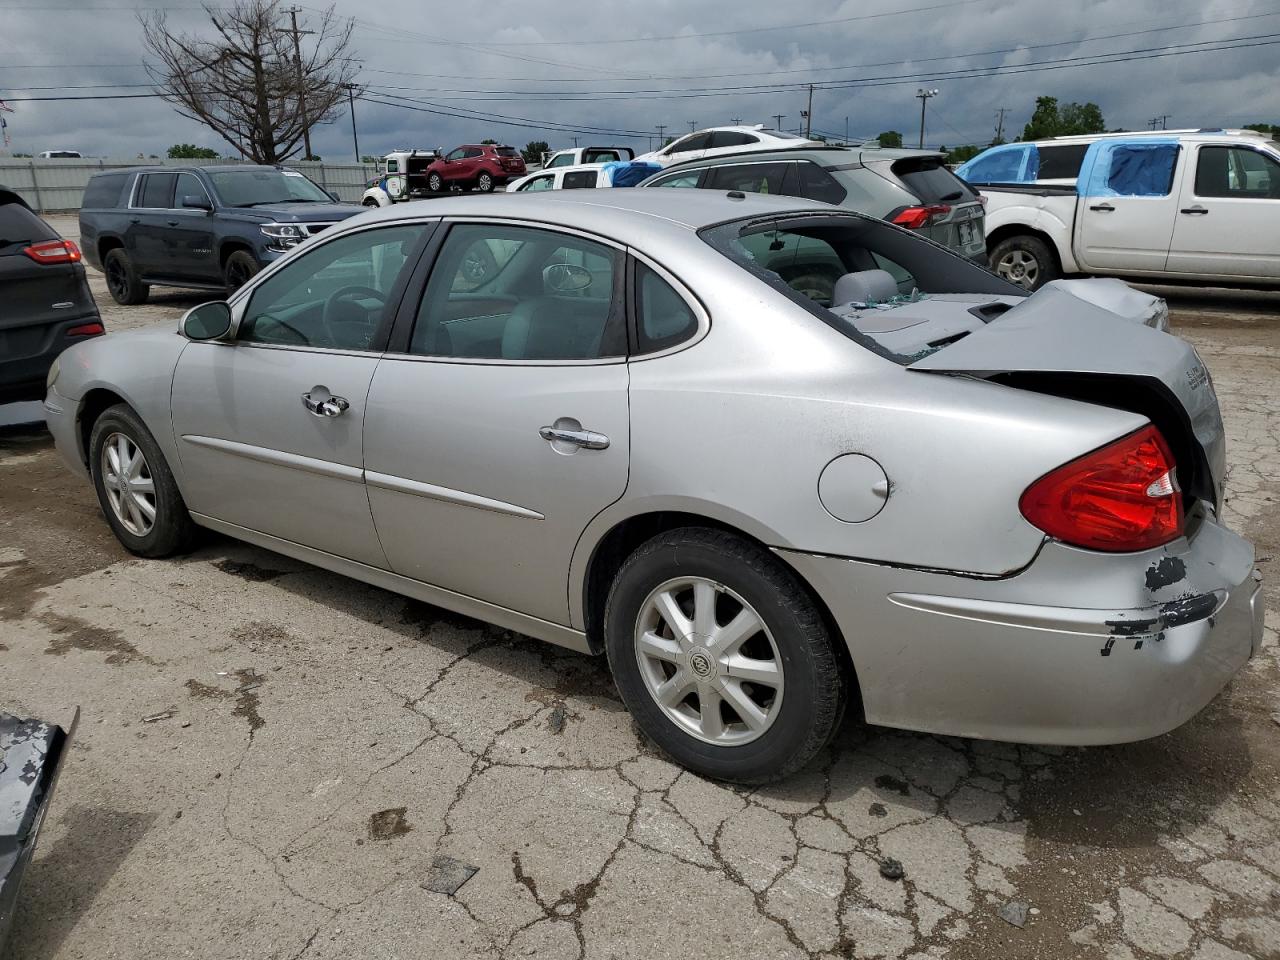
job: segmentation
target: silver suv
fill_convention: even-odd
[[[929,238],[976,262],[986,266],[984,208],[980,195],[945,166],[943,154],[927,151],[854,147],[807,147],[794,149],[743,152],[686,162],[668,168],[641,183],[640,187],[682,187],[771,194],[808,198],[890,221]]]

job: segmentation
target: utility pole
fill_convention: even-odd
[[[932,89],[928,90],[920,88],[915,96],[921,100],[921,114],[919,144],[919,149],[924,149],[925,143],[925,121],[927,100],[938,95],[940,91],[936,89]]]
[[[361,163],[361,155],[359,149],[355,115],[354,110],[354,84],[349,83],[344,85],[348,93],[351,119],[355,159],[357,163]]]
[[[664,135],[667,124],[659,124],[655,126],[658,131],[658,145],[659,149],[666,144]]]
[[[1150,130],[1154,130],[1159,129],[1163,130],[1167,129],[1167,122],[1169,118],[1169,115],[1161,115],[1150,120],[1148,124]]]
[[[741,125],[741,117],[737,118],[731,118],[731,124],[735,126]]]
[[[814,86],[811,82],[808,87],[808,108],[803,113],[803,117],[805,121],[805,134],[806,139],[811,139],[811,131],[812,109]]]
[[[575,149],[578,145],[579,137],[577,136],[573,136],[572,138],[574,145]]]
[[[995,144],[1003,143],[1003,131],[1005,116],[1010,110],[1006,107],[1002,107],[997,109],[997,121],[995,133]]]
[[[297,22],[297,15],[301,8],[293,5],[288,11],[291,19],[291,30],[295,51],[295,60],[297,77],[299,105],[303,127],[304,149],[304,159],[310,160],[312,154],[309,133],[309,123],[307,114],[304,82],[300,49],[300,35],[313,35],[315,31],[299,30]]]
[[[850,117],[846,116],[845,121],[845,132],[844,145],[847,146],[849,145],[849,118]]]
[[[689,125],[690,131],[691,133],[695,131],[695,125],[696,127],[695,121],[687,121]]]
[[[775,129],[782,130],[782,122],[785,116],[786,115],[779,114],[777,115],[771,115],[776,121]]]

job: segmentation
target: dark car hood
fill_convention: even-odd
[[[230,208],[234,213],[260,222],[331,222],[341,220],[364,211],[361,206],[354,204],[299,202],[282,202],[242,208]]]

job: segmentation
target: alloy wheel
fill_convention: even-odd
[[[146,537],[155,525],[157,512],[155,484],[143,452],[131,438],[122,433],[111,433],[104,442],[101,451],[101,472],[103,485],[115,516],[128,531],[138,537]]]
[[[106,281],[110,292],[115,300],[120,301],[125,297],[128,287],[128,279],[125,271],[118,259],[112,258],[106,266]]]
[[[702,577],[686,577],[666,581],[651,592],[639,609],[634,638],[636,654],[645,687],[665,716],[690,736],[718,746],[737,746],[756,740],[770,728],[780,712],[784,688],[782,660],[777,645],[760,615],[740,596],[721,583]]]
[[[1033,289],[1040,274],[1040,264],[1034,256],[1025,250],[1014,249],[1009,251],[998,261],[996,271],[998,275],[1027,289]]]
[[[483,192],[490,192],[493,188],[493,181],[491,175],[486,173],[479,176],[478,185],[479,189]]]

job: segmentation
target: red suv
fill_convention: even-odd
[[[526,173],[525,163],[520,153],[510,146],[490,144],[462,145],[429,165],[427,172],[428,188],[433,194],[451,188],[489,192]]]

